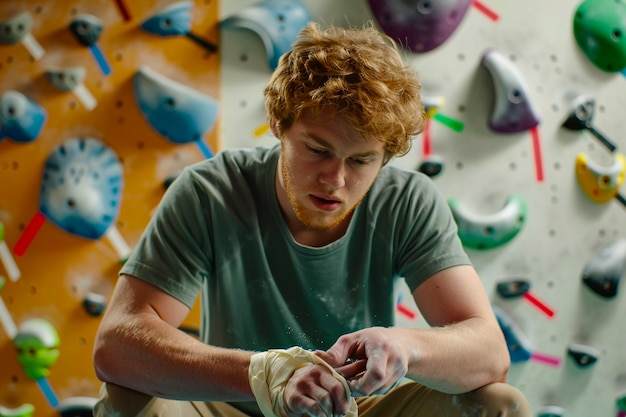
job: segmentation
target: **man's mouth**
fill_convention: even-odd
[[[310,195],[310,199],[314,206],[319,209],[325,211],[332,211],[337,209],[341,205],[341,201],[335,198],[329,197],[331,196]]]

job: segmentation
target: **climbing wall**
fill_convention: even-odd
[[[626,334],[623,323],[626,312],[626,294],[618,292],[614,297],[605,297],[582,282],[583,272],[587,267],[592,278],[622,276],[626,225],[626,209],[616,196],[601,204],[591,200],[578,184],[575,167],[579,153],[605,174],[626,146],[623,133],[626,126],[626,81],[621,73],[606,73],[589,61],[575,42],[572,26],[577,0],[548,1],[534,0],[524,1],[474,0],[457,28],[445,42],[426,53],[406,52],[407,62],[419,71],[426,99],[436,110],[425,133],[416,139],[412,152],[392,163],[415,170],[427,162],[442,163],[443,169],[433,180],[448,199],[455,200],[463,225],[480,225],[478,232],[463,235],[470,244],[495,245],[490,249],[466,248],[495,306],[525,339],[524,349],[516,349],[509,381],[526,392],[537,416],[557,411],[568,417],[615,416],[619,411],[615,402],[626,394]],[[270,74],[262,42],[253,32],[225,30],[221,31],[223,99],[222,138],[225,147],[267,145],[277,140],[264,132],[262,89]],[[502,98],[497,92],[498,71],[493,77],[482,61],[490,47],[497,52],[495,68],[506,67],[514,86],[521,77],[524,85],[512,99],[530,102],[539,121],[534,128],[508,134],[495,132],[487,126]],[[358,26],[375,18],[367,0],[305,0],[316,22]],[[572,131],[562,127],[577,97],[587,95],[596,100],[592,124],[618,148],[614,153],[588,131]],[[398,286],[398,322],[403,325],[424,325],[405,288]],[[567,352],[571,347],[598,355],[595,363],[582,367]],[[224,17],[253,4],[252,0],[223,1],[221,12]],[[522,282],[531,285],[527,294],[505,299],[496,289],[499,283],[511,290],[523,289]],[[605,175],[605,188],[615,194],[615,177]],[[434,9],[435,2],[395,2]],[[599,292],[610,292],[612,285],[604,281]],[[408,16],[415,12],[409,8],[404,13]],[[624,36],[618,30],[612,36]]]
[[[188,93],[197,96],[196,111],[212,100],[219,103],[220,81],[218,54],[211,49],[220,42],[217,29],[218,1],[202,0],[186,3],[192,8],[180,10],[160,28],[180,30],[178,35],[163,36],[142,28],[143,23],[162,14],[173,2],[157,0],[86,0],[78,1],[29,0],[0,2],[2,32],[26,30],[29,34],[11,43],[0,43],[0,88],[3,126],[0,132],[0,235],[4,248],[0,284],[0,407],[11,409],[32,403],[36,416],[52,416],[77,398],[96,397],[99,387],[90,358],[94,335],[99,322],[98,306],[109,299],[123,258],[136,242],[163,193],[163,183],[183,167],[206,157],[208,151],[220,149],[217,120],[190,141],[175,144],[169,136],[158,132],[140,108],[135,82],[139,72],[160,76],[166,86],[185,85]],[[23,324],[44,319],[59,336],[58,358],[45,377],[29,376],[18,360],[18,351],[12,342],[21,334]],[[110,224],[104,235],[79,236],[80,227],[59,227],[58,211],[87,207],[96,214],[111,203],[113,208],[105,214]],[[82,45],[75,34],[100,27],[101,32],[92,46]],[[69,158],[72,149],[80,155],[101,154],[107,147],[112,156],[107,160]],[[104,192],[89,186],[97,176],[112,181]],[[191,329],[198,328],[198,315],[195,308],[184,325]],[[100,143],[81,154],[80,143]],[[47,159],[55,154],[54,164],[62,166],[44,168]],[[111,176],[108,167],[119,164],[121,172]],[[145,105],[176,107],[177,103],[149,103]],[[14,122],[23,114],[27,116],[23,125]],[[70,174],[64,170],[73,163],[75,170]],[[31,28],[23,17],[26,12],[30,16]],[[62,144],[67,157],[57,151]],[[13,252],[20,246],[21,256]],[[79,177],[86,171],[90,177]],[[31,104],[23,105],[25,97]]]

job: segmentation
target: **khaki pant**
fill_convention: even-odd
[[[360,417],[532,417],[531,407],[521,392],[511,385],[499,383],[491,384],[466,394],[453,395],[441,393],[413,382],[409,382],[397,387],[385,395],[357,398]],[[228,404],[215,402],[210,403],[167,400],[148,396],[122,387],[107,384],[102,387],[100,400],[94,408],[94,417],[246,417],[247,415]]]

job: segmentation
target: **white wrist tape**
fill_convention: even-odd
[[[346,417],[358,417],[358,411],[356,401],[352,398],[350,389],[345,379],[328,364],[313,353],[299,347],[293,347],[286,350],[270,350],[253,355],[249,367],[249,380],[251,388],[261,411],[265,417],[281,417],[281,411],[285,412],[283,395],[286,383],[296,369],[311,364],[319,364],[328,368],[332,373],[343,385],[348,399],[351,405]]]

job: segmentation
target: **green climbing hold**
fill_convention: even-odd
[[[16,408],[9,408],[0,406],[0,417],[32,417],[35,410],[35,407],[31,404],[26,403]]]
[[[449,199],[448,203],[458,228],[458,234],[465,247],[478,250],[487,250],[495,248],[509,242],[518,234],[525,224],[528,211],[527,203],[523,196],[516,194],[511,194],[501,209],[495,212],[487,214],[478,214],[470,211],[456,198]]]
[[[623,395],[619,397],[616,401],[616,404],[619,410],[625,412],[626,412],[626,393],[623,394]]]
[[[36,381],[49,375],[51,366],[56,362],[59,356],[59,352],[58,348],[60,341],[57,331],[49,322],[43,319],[34,318],[26,321],[18,328],[18,335],[12,340],[18,354],[18,359],[28,377]]]
[[[592,63],[603,71],[612,73],[621,71],[626,68],[626,0],[584,0],[575,11],[573,22],[573,29],[575,40],[580,48]]]

